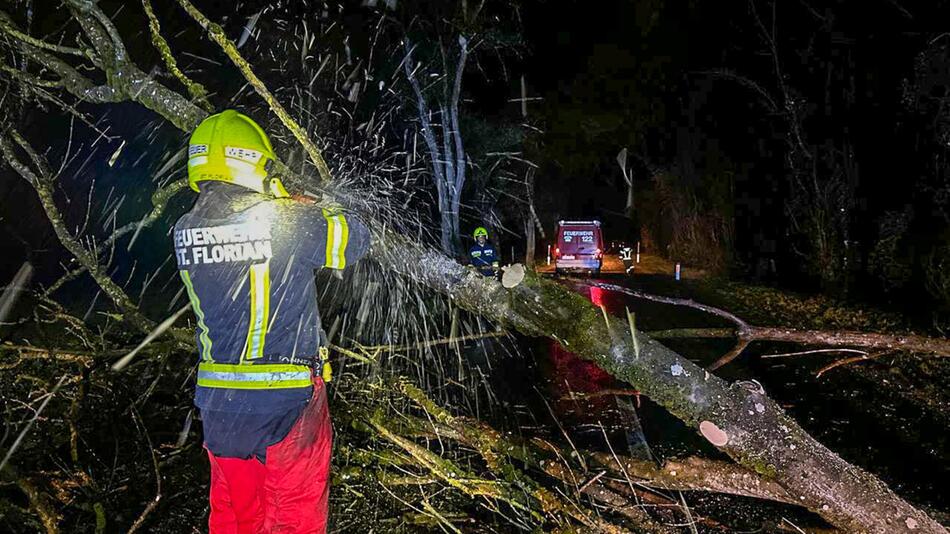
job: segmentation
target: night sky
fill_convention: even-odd
[[[532,89],[546,100],[539,106],[545,128],[539,195],[550,194],[551,211],[573,215],[597,213],[615,233],[629,232],[621,217],[624,189],[614,157],[623,146],[642,156],[633,162],[642,198],[649,198],[651,174],[661,169],[677,171],[700,198],[723,185],[711,182],[710,175],[729,174],[735,233],[735,261],[749,272],[760,257],[776,258],[787,274],[803,261],[792,247],[805,248],[790,226],[785,207],[792,193],[788,184],[788,141],[794,134],[784,116],[775,62],[762,32],[774,28],[783,86],[799,107],[802,143],[818,151],[819,176],[846,172],[852,188],[845,227],[857,261],[866,263],[882,233],[880,223],[887,214],[909,213],[909,227],[899,248],[909,256],[945,242],[947,231],[945,149],[948,138],[944,108],[948,81],[947,37],[935,23],[947,17],[947,2],[928,3],[924,6],[885,1],[861,2],[782,2],[773,13],[770,3],[657,2],[601,2],[596,9],[582,2],[546,3],[525,9],[525,31],[533,53],[526,68]],[[830,157],[839,159],[834,167],[827,164]],[[796,275],[788,283],[802,282]]]

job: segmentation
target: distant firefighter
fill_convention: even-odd
[[[474,230],[473,236],[477,242],[471,248],[469,252],[470,262],[482,275],[487,277],[496,276],[499,270],[498,254],[488,240],[488,233],[486,228],[480,226]]]

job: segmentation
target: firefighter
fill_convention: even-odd
[[[626,274],[630,274],[635,268],[633,257],[633,249],[628,243],[622,243],[620,250],[620,258],[624,266]]]
[[[499,269],[499,263],[497,254],[494,248],[488,241],[488,233],[485,227],[479,227],[474,230],[473,236],[477,242],[471,248],[469,252],[470,262],[482,275],[488,277],[493,276],[497,276]]]
[[[195,404],[200,410],[211,469],[209,531],[215,533],[305,532],[322,534],[326,529],[332,432],[327,403],[326,383],[330,376],[317,305],[314,269],[344,269],[358,260],[368,250],[370,235],[364,224],[351,215],[319,209],[310,202],[290,198],[280,181],[269,172],[275,155],[265,132],[250,118],[231,109],[205,119],[191,135],[188,153],[189,186],[199,193],[195,206],[174,224],[174,242],[178,267],[197,320],[196,339],[199,355]]]

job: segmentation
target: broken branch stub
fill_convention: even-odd
[[[525,268],[521,263],[509,266],[503,270],[502,284],[505,288],[510,289],[518,285],[524,280],[525,274]]]

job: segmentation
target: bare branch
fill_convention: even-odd
[[[882,351],[873,355],[863,354],[858,356],[841,359],[831,363],[823,367],[816,373],[815,378],[819,378],[826,372],[835,368],[860,361],[865,361],[875,359],[893,353],[893,351]]]
[[[177,63],[167,42],[162,36],[160,32],[161,29],[160,24],[152,8],[150,0],[142,0],[142,4],[149,21],[149,27],[153,44],[163,59],[168,69],[187,89],[193,100],[197,102],[200,107],[209,113],[213,113],[214,109],[207,99],[207,92],[203,85],[194,81],[189,78],[178,68]]]
[[[11,19],[5,14],[0,14],[0,30],[13,38],[38,48],[62,54],[66,54],[84,57],[89,57],[88,52],[78,48],[52,44],[28,35],[18,30],[12,23]]]
[[[228,39],[220,25],[213,23],[206,17],[188,0],[178,0],[179,3],[198,24],[207,31],[212,40],[217,43],[263,99],[267,102],[271,109],[305,149],[316,167],[323,182],[328,183],[332,181],[332,177],[320,151],[300,125],[292,118],[260,79],[256,75],[249,64],[242,56],[233,42]]]
[[[747,344],[756,341],[776,341],[797,343],[807,345],[818,345],[844,347],[860,347],[903,351],[944,356],[950,356],[950,340],[910,334],[891,334],[848,331],[804,330],[785,327],[764,327],[751,325],[735,315],[725,310],[696,302],[692,300],[654,295],[611,284],[598,282],[590,285],[630,295],[637,298],[674,305],[691,307],[731,321],[737,325],[736,329],[713,328],[668,330],[650,333],[657,338],[692,337],[711,337],[715,338],[736,337]],[[718,367],[728,362],[722,362]]]
[[[47,395],[31,419],[24,427],[8,450],[0,463],[0,472],[5,467],[13,454],[19,447],[22,441],[33,425],[40,416],[49,402],[56,394],[68,376],[64,374],[55,385],[51,391]]]
[[[127,55],[124,44],[112,22],[98,6],[97,2],[90,0],[66,0],[66,4],[90,40],[95,50],[97,60],[101,62],[104,68],[108,71],[127,63]]]
[[[60,88],[64,86],[63,82],[60,80],[46,80],[23,71],[11,67],[5,64],[0,64],[0,70],[8,74],[22,82],[36,87],[55,88]]]
[[[597,282],[591,284],[591,285],[612,291],[620,292],[638,298],[674,305],[691,307],[726,319],[736,324],[740,330],[750,327],[745,321],[733,314],[725,310],[699,303],[689,299],[683,299],[650,294],[607,283]]]
[[[739,356],[744,349],[749,345],[750,341],[746,339],[740,338],[738,342],[732,350],[707,367],[708,371],[713,371],[727,364]]]
[[[184,130],[191,130],[206,116],[206,112],[149,77],[130,61],[116,62],[106,62],[98,61],[97,65],[104,70],[110,82],[106,85],[96,85],[74,67],[57,57],[24,41],[16,41],[15,45],[28,58],[58,75],[66,90],[83,101],[94,103],[112,103],[127,100],[133,100],[158,113],[174,125]],[[98,58],[115,56],[108,30],[104,32],[95,17],[81,16],[82,27],[96,48]],[[0,10],[0,18],[10,20],[7,14]]]
[[[452,208],[456,219],[460,200],[465,180],[466,160],[459,123],[459,104],[462,78],[468,55],[468,39],[460,34],[458,39],[459,53],[449,106],[449,130],[454,138],[456,163],[455,191]]]
[[[137,426],[145,437],[151,456],[155,477],[156,489],[156,493],[154,497],[148,504],[129,529],[129,534],[136,532],[142,525],[147,517],[155,508],[159,503],[162,497],[162,479],[159,467],[158,458],[147,431],[136,409],[132,406],[132,411],[133,417]]]
[[[831,349],[820,349],[801,351],[782,353],[762,355],[761,358],[766,359],[786,357],[807,355],[823,353],[854,353],[867,355],[867,352],[862,350],[843,348],[833,348]]]
[[[6,162],[32,185],[49,220],[60,242],[89,272],[102,289],[124,313],[130,322],[144,332],[149,332],[153,326],[152,322],[141,314],[128,296],[102,269],[95,254],[83,247],[76,238],[71,235],[53,199],[52,181],[53,177],[49,166],[45,161],[16,130],[9,129],[0,135],[0,149]],[[39,175],[17,158],[10,139],[14,140],[24,150],[34,163]]]

